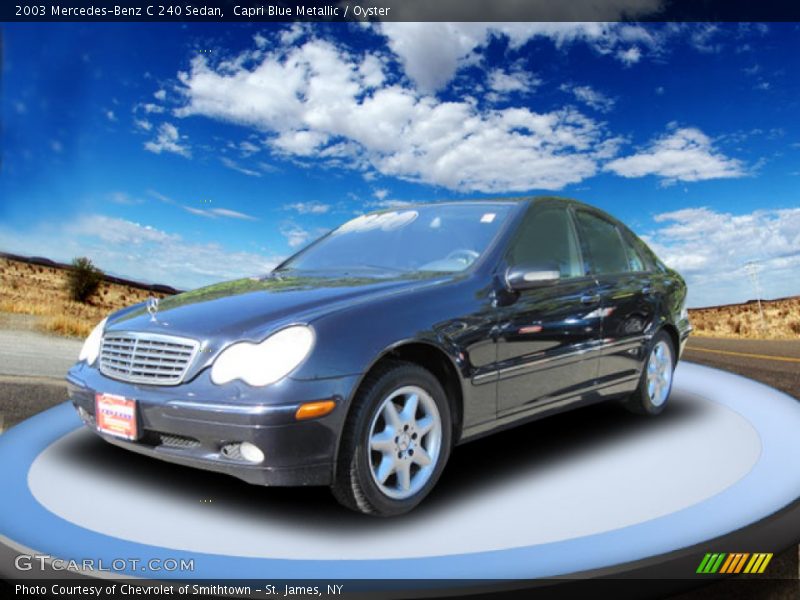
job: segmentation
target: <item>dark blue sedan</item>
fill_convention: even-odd
[[[641,415],[658,415],[669,399],[674,369],[689,333],[685,282],[626,227],[600,210],[572,200],[545,197],[440,203],[405,207],[364,215],[338,227],[263,276],[222,283],[119,310],[100,323],[86,341],[77,364],[68,373],[69,395],[85,424],[110,443],[171,462],[229,474],[252,483],[283,486],[328,485],[344,506],[373,515],[394,515],[410,511],[433,489],[455,445],[518,424],[581,405],[613,399]]]

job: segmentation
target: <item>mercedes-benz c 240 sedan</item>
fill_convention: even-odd
[[[673,372],[690,330],[685,304],[686,288],[681,276],[666,266],[626,227],[598,209],[558,197],[514,200],[463,201],[405,207],[361,216],[330,232],[264,276],[227,282],[119,310],[100,323],[85,341],[78,363],[68,372],[69,394],[83,421],[109,443],[168,461],[232,475],[252,483],[283,486],[330,485],[337,500],[353,510],[376,515],[394,515],[410,511],[434,488],[454,445],[543,416],[606,399],[620,399],[629,410],[646,415],[659,415],[669,399]]]

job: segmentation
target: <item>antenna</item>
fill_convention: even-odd
[[[757,261],[751,260],[744,265],[745,272],[749,275],[754,288],[758,305],[762,330],[766,330],[766,324],[761,301],[761,292],[759,274],[761,267]]]

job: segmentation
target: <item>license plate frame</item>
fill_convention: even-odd
[[[138,408],[136,400],[128,397],[112,394],[97,392],[95,396],[95,419],[98,432],[127,440],[134,441],[139,438],[138,417]]]

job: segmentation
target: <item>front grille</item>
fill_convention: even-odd
[[[199,348],[199,342],[195,340],[158,334],[131,332],[110,332],[104,335],[101,347],[99,363],[100,371],[105,375],[112,378],[130,382],[157,385],[175,385],[182,381]]]

